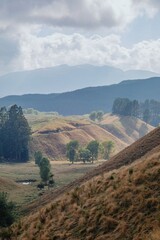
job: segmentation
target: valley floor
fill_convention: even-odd
[[[29,163],[6,164],[0,164],[0,192],[7,192],[10,200],[14,201],[19,207],[26,205],[31,202],[38,198],[44,192],[51,191],[46,188],[44,191],[40,191],[37,189],[37,185],[40,181],[39,170],[38,166],[36,166],[34,162],[27,162]],[[76,179],[84,175],[85,173],[104,162],[103,160],[100,160],[93,163],[93,164],[89,163],[85,164],[81,163],[72,164],[67,161],[55,161],[51,162],[52,169],[52,173],[54,174],[55,185],[52,190],[54,190],[62,187]],[[27,180],[34,181],[29,184],[26,184]]]

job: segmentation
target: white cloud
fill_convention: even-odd
[[[11,71],[14,70],[25,70],[39,68],[51,67],[55,65],[65,64],[72,65],[83,64],[85,63],[97,65],[110,65],[121,68],[125,70],[132,69],[142,69],[151,70],[156,72],[160,72],[159,65],[160,59],[160,55],[159,51],[160,47],[160,40],[150,41],[144,41],[139,43],[135,45],[131,48],[125,48],[121,43],[119,35],[112,35],[104,37],[98,35],[94,35],[90,37],[86,37],[82,35],[77,33],[70,35],[56,33],[46,37],[37,37],[27,33],[23,33],[19,38],[21,48],[19,56],[14,59],[9,66]]]
[[[13,71],[31,69],[44,67],[48,67],[61,64],[66,64],[73,65],[86,63],[100,65],[111,65],[125,69],[141,68],[159,72],[159,62],[160,58],[159,49],[160,45],[159,40],[143,42],[138,43],[130,48],[127,48],[122,45],[120,35],[134,19],[145,14],[151,18],[160,10],[160,1],[158,0],[66,0],[10,0],[0,0],[0,74],[2,74]],[[50,27],[51,30],[50,35],[45,34],[42,38],[42,33]],[[99,31],[99,35],[92,34]]]

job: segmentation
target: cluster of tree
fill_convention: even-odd
[[[51,165],[49,160],[45,157],[43,157],[42,153],[40,151],[36,151],[38,152],[35,152],[34,156],[35,160],[35,165],[36,163],[39,167],[40,171],[40,176],[42,181],[43,182],[38,185],[38,186],[40,189],[44,188],[45,185],[49,186],[47,187],[52,187],[54,184],[53,174],[51,172]]]
[[[25,114],[38,115],[40,112],[32,108],[27,108],[29,109],[23,109],[23,113]]]
[[[137,100],[134,100],[132,101],[127,98],[118,98],[114,101],[112,109],[112,113],[115,114],[126,116],[131,116],[138,117],[139,111],[139,104]]]
[[[29,156],[29,149],[28,145],[31,133],[29,125],[26,119],[23,114],[22,108],[17,106],[18,105],[12,105],[8,111],[4,106],[0,110],[0,160],[6,160],[10,162],[25,162],[28,160]]]
[[[153,126],[157,126],[160,122],[160,102],[153,100],[148,100],[148,99],[144,102],[139,102],[136,100],[130,100],[127,98],[116,98],[113,104],[112,111],[113,114],[116,114],[124,116],[132,116],[137,117],[148,123],[152,124]]]
[[[92,111],[89,116],[89,118],[93,121],[97,121],[95,120],[100,121],[103,119],[104,112],[103,111],[99,111],[95,112],[97,111]]]
[[[99,154],[101,154],[101,157],[105,159],[109,159],[110,157],[111,152],[112,152],[114,147],[114,143],[111,141],[106,141],[102,143],[97,142],[99,141],[94,140],[88,143],[89,144],[85,147],[81,147],[80,148],[79,143],[77,140],[73,140],[69,142],[66,147],[67,151],[66,157],[73,163],[79,161],[81,161],[85,163],[88,162],[92,162],[98,158]]]
[[[104,141],[106,142],[102,142],[101,147],[101,152],[104,159],[108,160],[109,159],[112,152],[114,148],[114,143],[111,141]]]
[[[58,116],[59,115],[58,112],[41,112],[33,108],[26,108],[28,109],[23,109],[23,113],[26,115],[43,115],[41,114],[45,115],[45,114],[49,115]]]

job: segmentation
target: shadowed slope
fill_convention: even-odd
[[[139,119],[134,117],[124,116],[120,116],[108,114],[106,114],[100,124],[102,127],[115,136],[120,139],[124,142],[128,144],[130,144],[134,142],[140,138],[144,136],[149,132],[155,128]]]

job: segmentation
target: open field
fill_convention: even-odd
[[[4,191],[9,193],[9,198],[15,202],[20,206],[24,204],[27,204],[34,200],[38,198],[40,192],[37,188],[37,185],[40,181],[39,170],[38,166],[33,163],[35,162],[27,162],[29,163],[6,164],[0,164],[0,192]],[[102,163],[102,161],[98,161],[92,164],[88,163],[89,164],[78,163],[73,165],[66,161],[62,161],[58,162],[51,162],[52,169],[52,173],[54,174],[55,185],[54,190],[61,187],[80,177],[85,173],[90,170]],[[25,180],[36,180],[33,183],[26,185],[22,183]],[[50,191],[47,188],[46,191]],[[22,181],[20,184],[19,181]]]

